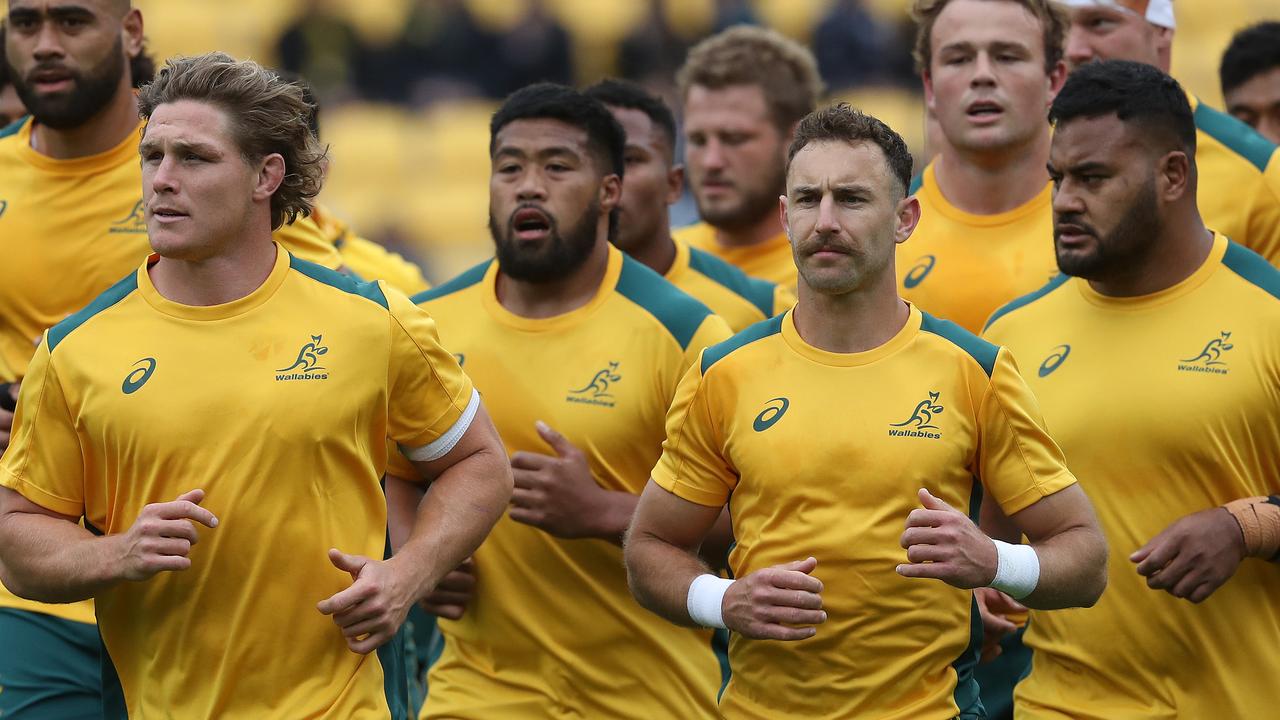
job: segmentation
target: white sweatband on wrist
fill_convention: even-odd
[[[735,581],[710,574],[702,574],[695,578],[689,588],[687,599],[687,610],[690,617],[696,624],[706,627],[719,628],[726,628],[722,616],[722,608],[723,598],[728,588]]]
[[[989,587],[1003,592],[1016,600],[1020,600],[1033,592],[1037,587],[1040,571],[1040,564],[1034,548],[1029,545],[1008,543],[993,539],[997,553],[997,568],[995,576]]]

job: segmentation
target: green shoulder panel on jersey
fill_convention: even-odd
[[[1265,171],[1277,147],[1240,120],[1208,106],[1203,103],[1199,103],[1194,113],[1196,127],[1251,163],[1261,172]]]
[[[365,282],[318,264],[303,260],[290,254],[290,267],[305,276],[324,284],[354,295],[360,296],[378,304],[388,310],[388,303],[384,293],[377,282]]]
[[[659,321],[678,343],[682,350],[686,349],[704,320],[712,314],[706,306],[677,288],[645,265],[625,255],[616,287],[617,292],[643,309]]]
[[[737,334],[722,342],[706,348],[703,352],[700,370],[704,375],[712,365],[735,351],[752,343],[780,333],[785,314],[781,314],[747,327]]]
[[[1003,316],[1048,295],[1066,282],[1070,276],[1060,273],[1041,288],[1028,294],[1015,299],[997,309],[987,321],[983,328],[984,332],[997,320]]]
[[[918,174],[911,179],[907,194],[909,196],[916,194],[920,189],[923,183],[923,172]]]
[[[419,304],[461,291],[481,282],[494,260],[490,259],[476,265],[442,284],[414,295],[410,298],[415,304]]]
[[[733,292],[746,300],[762,312],[765,317],[772,317],[775,313],[773,306],[776,285],[767,281],[749,276],[737,267],[726,262],[705,251],[690,247],[690,268]]]
[[[47,340],[51,354],[65,337],[96,315],[115,305],[137,289],[137,271],[135,270],[105,291],[84,308],[66,318],[47,331]]]
[[[23,116],[6,126],[0,129],[0,138],[4,138],[17,134],[23,125],[27,120],[29,116]]]
[[[992,374],[1000,347],[980,338],[950,321],[938,319],[927,313],[922,312],[922,319],[921,330],[941,337],[963,350],[975,360],[984,370],[989,378]]]
[[[1263,290],[1276,299],[1280,299],[1280,271],[1261,256],[1251,250],[1231,241],[1228,245],[1222,260],[1224,265],[1247,282]]]

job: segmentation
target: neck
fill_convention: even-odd
[[[575,271],[563,279],[544,283],[533,283],[514,279],[500,272],[497,277],[496,292],[498,301],[506,310],[520,317],[536,319],[550,318],[570,312],[587,304],[596,296],[608,266],[609,242],[599,235],[596,246],[586,261]]]
[[[1214,236],[1205,226],[1194,208],[1184,218],[1168,221],[1159,240],[1153,244],[1146,256],[1135,262],[1129,262],[1104,277],[1088,280],[1090,286],[1099,294],[1110,297],[1138,297],[1158,292],[1174,286],[1190,277],[1203,265],[1212,249]]]
[[[725,247],[747,247],[765,243],[782,233],[784,229],[779,215],[776,211],[766,214],[760,221],[748,227],[729,229],[715,227],[715,239],[718,244]]]
[[[801,279],[798,285],[798,302],[793,315],[797,331],[805,342],[827,352],[848,354],[869,351],[882,345],[894,337],[906,323],[910,313],[908,306],[897,294],[893,271],[891,266],[885,276],[872,287],[840,295],[825,295],[814,291]]]
[[[161,257],[150,269],[151,281],[161,296],[173,302],[190,306],[211,306],[229,303],[247,296],[259,288],[271,273],[275,265],[277,254],[276,248],[269,236],[251,241],[230,243],[230,251],[199,260],[185,260]]]
[[[52,158],[62,160],[79,158],[103,153],[119,145],[137,126],[140,120],[135,96],[125,73],[120,86],[110,102],[100,112],[84,123],[76,127],[64,130],[54,129],[38,123],[33,124],[32,145],[37,152]]]
[[[665,276],[670,270],[674,263],[677,253],[675,243],[671,236],[669,222],[664,220],[650,237],[636,247],[633,252],[628,252],[631,257],[645,265],[660,275]]]
[[[935,179],[940,190],[948,202],[962,211],[977,215],[993,215],[1011,211],[1025,204],[1042,192],[1049,179],[1046,169],[1049,153],[1051,137],[1047,129],[1030,142],[1016,147],[979,153],[963,151],[948,144],[944,146],[933,167]]]

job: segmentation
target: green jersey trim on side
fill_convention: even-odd
[[[774,300],[776,285],[767,281],[749,276],[740,269],[703,250],[690,247],[689,265],[691,269],[701,274],[746,300],[759,310],[766,319],[775,315]]]
[[[987,321],[983,329],[984,332],[1000,318],[1009,313],[1044,297],[1065,283],[1071,277],[1061,273],[1037,290],[1013,300],[996,310]]]
[[[96,315],[115,305],[137,289],[137,271],[134,271],[105,291],[84,308],[55,325],[47,331],[47,339],[50,354],[72,332]]]
[[[660,322],[677,342],[682,350],[686,349],[704,320],[712,314],[706,306],[672,285],[651,269],[624,254],[622,267],[616,285],[617,292],[643,309]]]
[[[446,296],[464,290],[481,282],[494,260],[489,259],[472,267],[451,279],[436,287],[417,293],[410,298],[413,303],[420,304]]]
[[[389,309],[385,295],[377,282],[365,282],[331,269],[296,257],[290,254],[290,267],[305,276],[336,289],[365,298],[379,305],[385,309]]]
[[[0,129],[0,139],[17,134],[30,116],[22,116],[8,125]]]
[[[1240,120],[1208,106],[1200,102],[1193,115],[1196,127],[1251,163],[1261,172],[1265,171],[1269,162],[1277,147]]]
[[[1229,242],[1221,263],[1244,280],[1266,292],[1276,299],[1280,299],[1280,271],[1259,255],[1251,250],[1233,242]]]
[[[963,350],[977,362],[984,370],[988,378],[992,375],[999,350],[999,347],[980,338],[950,321],[938,319],[927,313],[922,312],[921,330],[941,337]]]
[[[710,346],[703,351],[700,370],[704,376],[711,366],[735,351],[750,344],[780,333],[782,329],[782,324],[785,313],[762,321],[746,328],[723,342]]]

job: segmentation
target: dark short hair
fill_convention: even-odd
[[[1050,73],[1064,57],[1065,42],[1069,23],[1068,16],[1063,8],[1050,0],[1003,0],[1021,6],[1034,16],[1041,25],[1045,60],[1045,72]],[[917,31],[913,51],[917,72],[923,75],[929,72],[932,58],[932,31],[941,13],[953,0],[916,0],[910,14],[917,24]]]
[[[252,61],[237,61],[225,53],[215,52],[200,56],[172,58],[152,82],[141,88],[138,96],[139,114],[148,120],[159,105],[187,100],[211,104],[226,113],[233,137],[243,157],[252,163],[274,153],[281,155],[285,166],[284,180],[270,198],[272,229],[309,214],[323,183],[323,162],[326,152],[309,130],[308,119],[312,109],[304,100],[301,89]]]
[[[645,114],[656,127],[660,128],[666,137],[673,155],[676,142],[676,124],[673,112],[662,100],[634,82],[610,78],[601,81],[583,90],[584,94],[608,106],[639,111]]]
[[[1055,127],[1078,118],[1095,118],[1113,114],[1121,121],[1139,126],[1145,136],[1162,136],[1169,145],[1194,156],[1196,145],[1196,127],[1192,110],[1184,90],[1175,79],[1151,65],[1123,60],[1108,60],[1087,64],[1072,72],[1051,105],[1048,119]]]
[[[1271,70],[1280,66],[1280,21],[1270,21],[1259,23],[1242,30],[1233,37],[1222,58],[1219,74],[1223,93],[1226,93],[1242,85],[1257,75]]]
[[[795,156],[808,144],[827,141],[851,143],[867,142],[874,144],[882,150],[894,177],[898,180],[905,196],[910,184],[913,159],[906,143],[900,135],[879,119],[855,109],[845,102],[813,111],[803,118],[798,125],[788,152],[786,167],[788,171]]]
[[[518,90],[509,95],[493,116],[490,125],[490,154],[495,153],[497,136],[502,128],[514,121],[530,119],[553,119],[581,129],[587,133],[589,149],[595,157],[602,174],[615,174],[622,178],[624,171],[625,133],[610,111],[600,102],[573,88],[553,83],[537,83]]]

